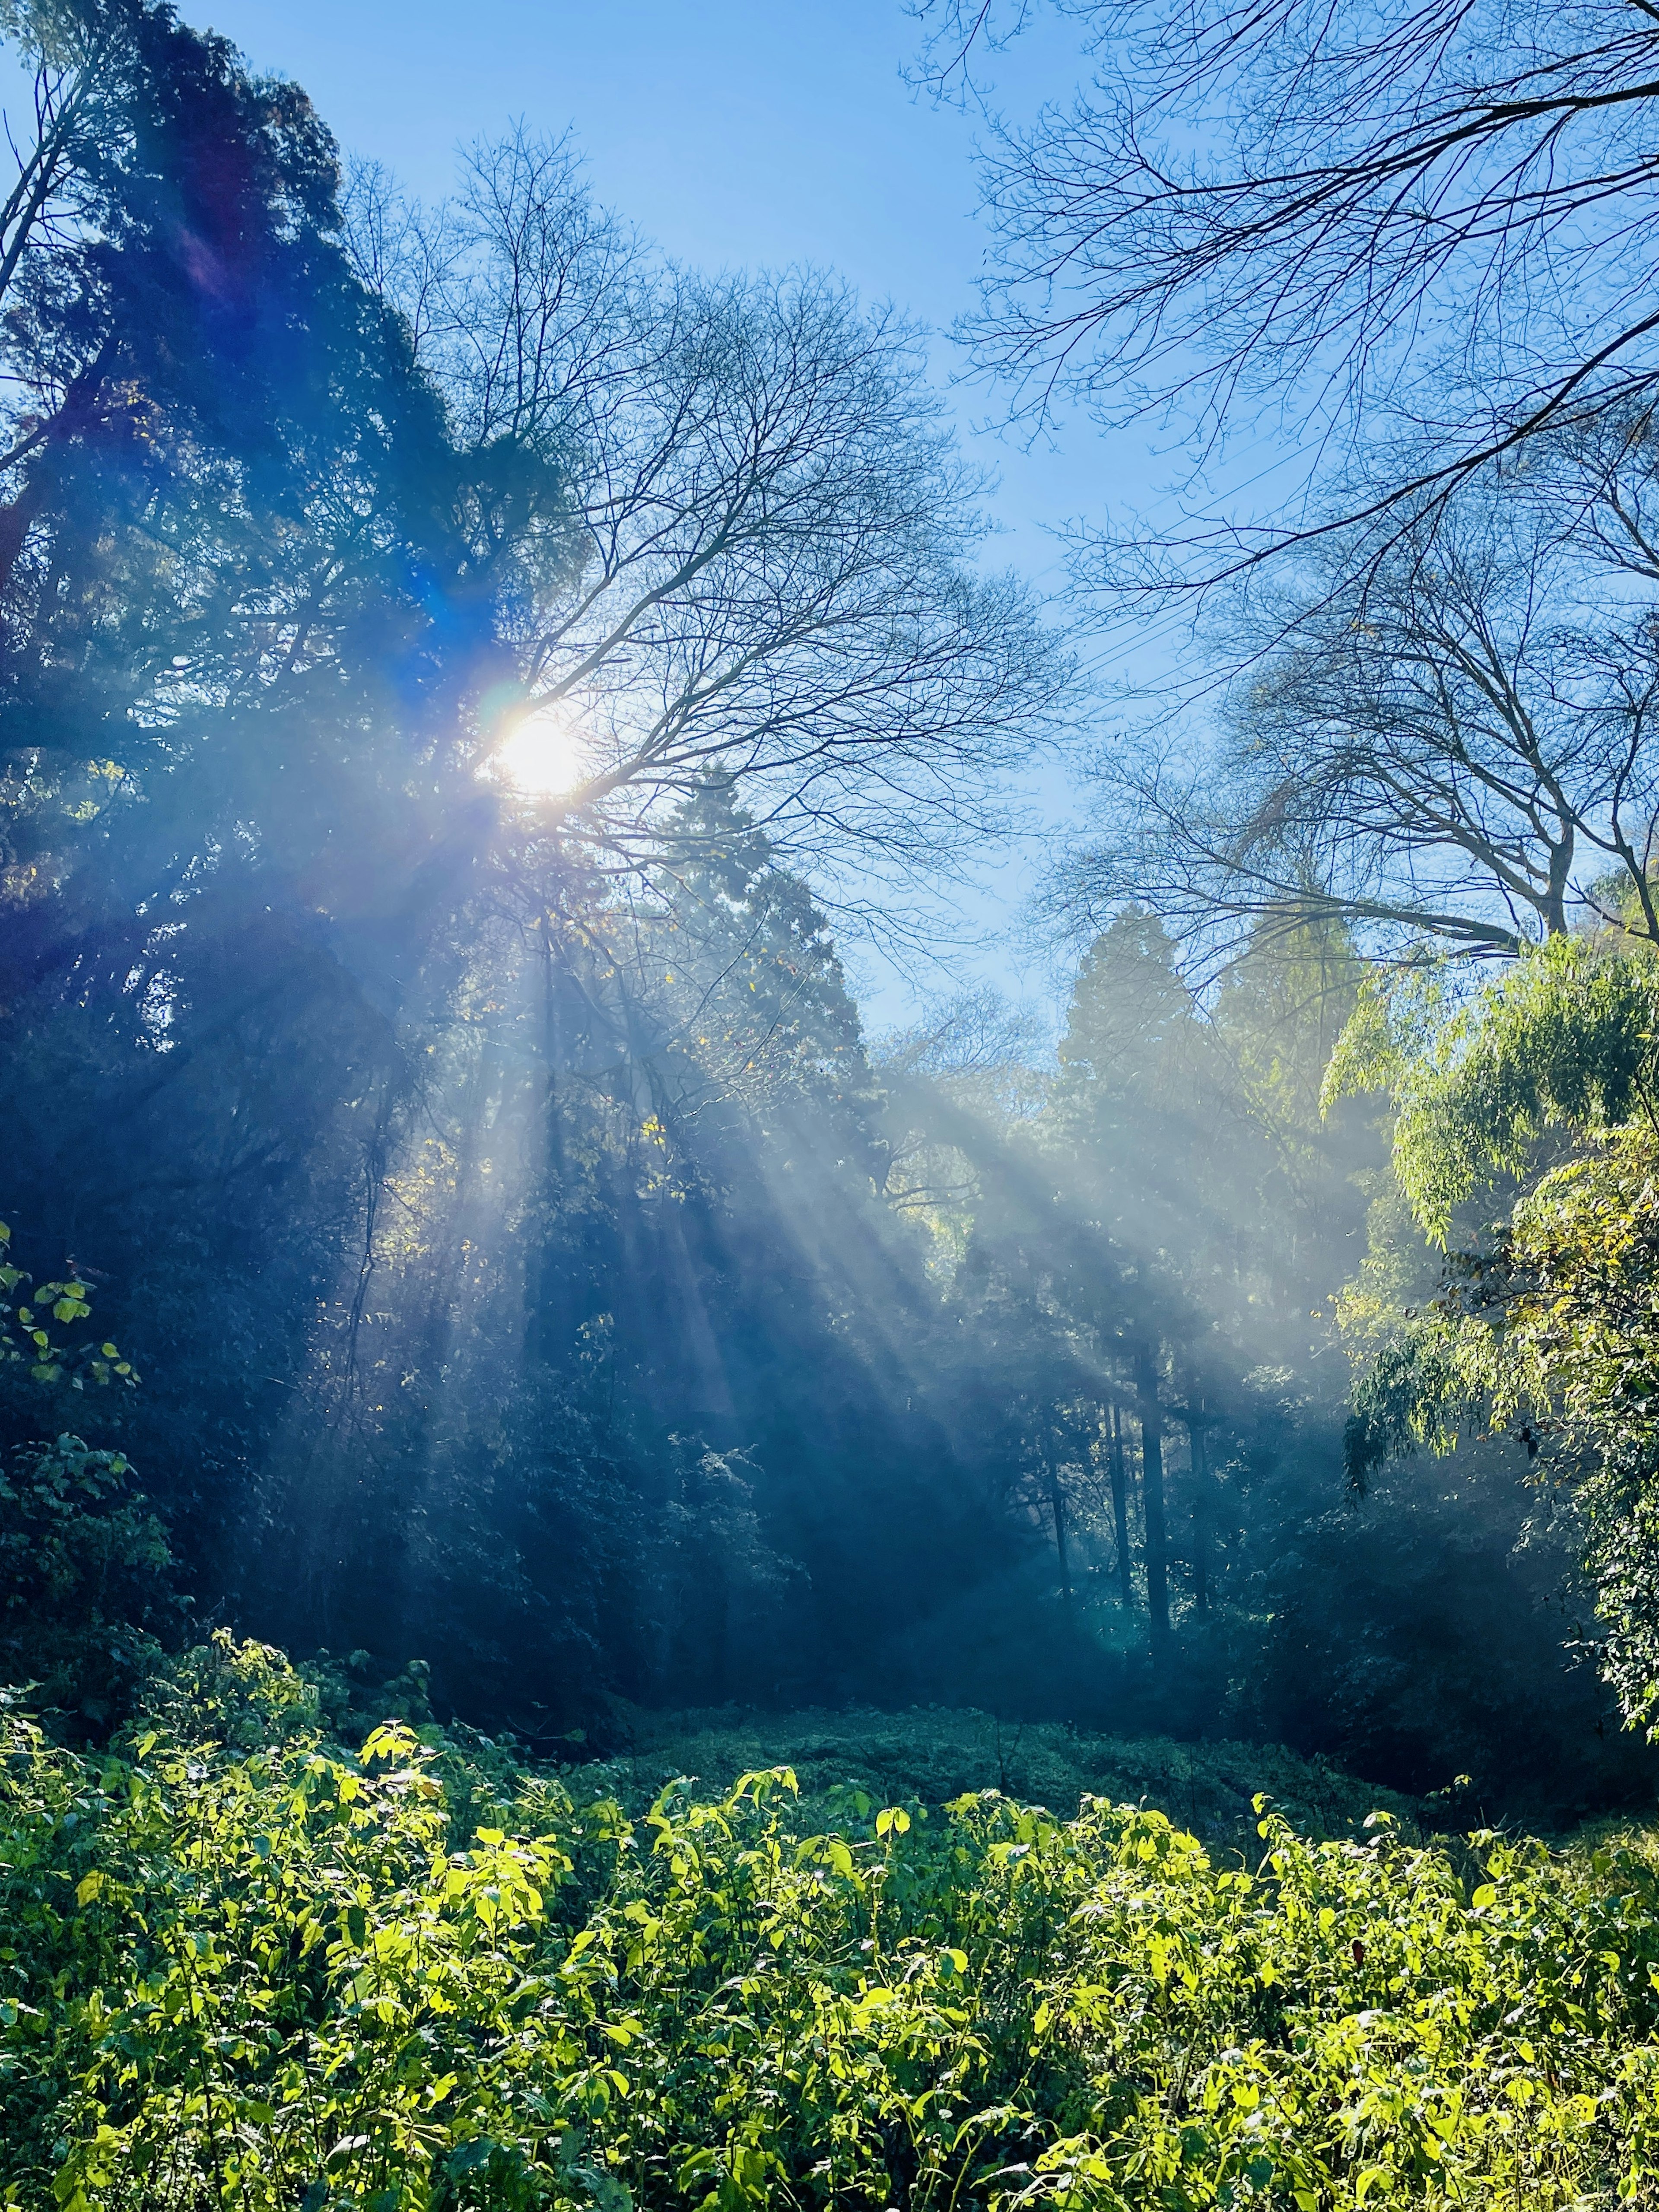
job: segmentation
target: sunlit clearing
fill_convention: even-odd
[[[530,713],[491,755],[489,772],[524,796],[539,798],[559,798],[576,791],[592,771],[587,746],[575,714],[568,705],[559,704]]]

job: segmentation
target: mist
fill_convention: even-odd
[[[663,247],[597,187],[562,116],[464,135],[447,184],[343,149],[307,94],[160,0],[21,0],[0,7],[9,170],[0,229],[0,2203],[11,2212],[988,2212],[1648,2203],[1659,1986],[1659,508],[1654,433],[1654,11],[1547,0],[1393,22],[1348,2],[1251,16],[1071,0],[1052,11],[920,0],[859,221],[917,267],[950,179],[902,207],[896,179],[974,118],[981,280],[948,337],[793,248],[772,267]],[[1082,508],[1036,557],[986,454],[994,434],[1075,478]],[[842,89],[790,88],[826,134],[884,16],[838,15]],[[811,43],[782,41],[697,123],[711,143]],[[1164,469],[1168,498],[1128,519],[1123,489]],[[745,155],[787,161],[784,112]]]
[[[1360,1494],[1341,1455],[1376,1275],[1400,1309],[1433,1295],[1437,1255],[1392,1197],[1391,1109],[1377,1089],[1331,1105],[1321,1088],[1379,952],[1372,913],[1303,881],[1195,948],[1165,871],[1080,848],[1046,905],[1060,1031],[967,979],[872,1035],[842,960],[927,929],[930,898],[994,859],[1031,763],[1078,757],[1102,710],[1071,617],[995,566],[986,485],[962,457],[915,331],[823,272],[708,276],[666,258],[591,191],[572,140],[524,125],[465,154],[448,199],[422,206],[383,167],[345,162],[300,88],[253,79],[225,43],[139,7],[25,23],[38,68],[34,130],[5,219],[6,362],[3,1201],[20,1285],[55,1278],[124,1357],[74,1382],[74,1433],[133,1470],[155,1541],[95,1660],[63,1625],[19,1624],[14,1660],[95,1741],[131,1705],[152,1652],[219,1626],[386,1682],[417,1663],[433,1714],[539,1748],[608,1742],[638,1709],[952,1706],[1108,1732],[1277,1741],[1419,1794],[1468,1774],[1494,1802],[1567,1814],[1649,1787],[1649,1766],[1566,1624],[1584,1594],[1570,1529],[1540,1522],[1528,1453],[1493,1436],[1448,1467],[1402,1457]],[[7,1449],[33,1448],[48,1352],[7,1373]]]

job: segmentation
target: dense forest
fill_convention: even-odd
[[[985,829],[1014,762],[1076,705],[1064,645],[1013,581],[977,559],[973,494],[921,379],[914,342],[811,276],[706,281],[662,262],[594,205],[569,154],[522,133],[477,152],[441,214],[339,159],[302,94],[249,79],[222,44],[141,8],[27,18],[40,46],[39,131],[9,214],[4,1216],[32,1278],[81,1284],[139,1383],[52,1411],[15,1366],[9,1449],[70,1427],[132,1463],[86,1510],[85,1614],[19,1584],[9,1668],[97,1733],[142,1672],[147,1638],[222,1623],[298,1650],[430,1668],[434,1710],[552,1745],[608,1704],[919,1702],[1270,1738],[1433,1789],[1466,1772],[1588,1803],[1645,1776],[1564,1644],[1594,1633],[1522,1452],[1343,1490],[1349,1373],[1333,1304],[1390,1200],[1387,1120],[1370,1099],[1323,1112],[1320,1085],[1366,964],[1334,912],[1265,915],[1206,989],[1152,906],[1127,899],[1087,944],[1055,1064],[982,992],[874,1042],[864,1034],[811,875],[897,885]],[[87,1477],[33,1462],[8,1511],[31,1551]],[[104,1579],[111,1541],[134,1547],[119,1600]]]
[[[1653,21],[1606,0],[1504,10],[1061,9],[1121,65],[984,145],[991,259],[966,345],[1026,422],[1187,411],[1200,472],[1240,405],[1289,410],[1322,471],[1266,520],[1201,506],[1165,540],[1079,526],[1062,605],[996,566],[990,498],[929,378],[923,334],[822,271],[703,275],[597,203],[570,142],[521,126],[471,149],[438,208],[343,154],[307,98],[156,0],[14,0],[0,23],[22,87],[0,235],[0,2178],[7,2206],[590,2205],[1608,2203],[1651,2189],[1656,1864],[1641,1840],[1557,1856],[1494,1831],[1650,1813],[1659,1769],[1659,647],[1650,252]],[[969,981],[872,1028],[848,976],[996,849],[1033,761],[1076,771],[1088,824],[1035,868],[1026,918],[1065,979],[1054,1023]],[[985,100],[975,73],[1025,19],[933,1],[920,9],[919,92]],[[1129,700],[1101,686],[1102,641],[1152,617],[1184,625],[1181,669]]]

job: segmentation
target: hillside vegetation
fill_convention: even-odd
[[[1485,1832],[1455,1847],[1418,1841],[1379,1812],[1361,1835],[1309,1841],[1264,1801],[1249,1853],[1208,1849],[1158,1810],[1087,1798],[1069,1819],[989,1790],[894,1805],[820,1772],[810,1809],[787,1765],[742,1774],[729,1790],[672,1781],[641,1814],[591,1789],[602,1767],[553,1778],[521,1770],[495,1745],[387,1723],[351,1756],[325,1740],[316,1692],[273,1652],[222,1638],[177,1667],[150,1719],[116,1756],[72,1755],[9,1710],[0,1808],[0,2168],[8,2206],[93,2208],[600,2207],[1160,2205],[1596,2204],[1644,2198],[1659,2159],[1659,1850],[1637,1838],[1562,1854]]]
[[[572,1790],[613,1794],[632,1812],[681,1777],[724,1794],[747,1771],[783,1764],[796,1775],[801,1804],[827,1817],[848,1784],[882,1803],[941,1805],[968,1793],[991,1790],[1070,1819],[1086,1796],[1154,1807],[1208,1842],[1236,1844],[1255,1838],[1255,1798],[1262,1792],[1298,1831],[1322,1838],[1353,1832],[1379,1806],[1413,1826],[1427,1809],[1416,1801],[1364,1783],[1325,1759],[1306,1759],[1280,1747],[1235,1742],[1191,1744],[1157,1736],[1117,1737],[1049,1723],[1012,1723],[984,1712],[927,1707],[901,1714],[865,1711],[629,1713],[629,1751],[580,1767],[568,1778]]]

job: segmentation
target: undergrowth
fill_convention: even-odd
[[[905,2207],[907,2212],[1265,2206],[1304,2212],[1391,2204],[1565,2208],[1653,2202],[1659,2173],[1659,1853],[1629,1837],[1566,1853],[1482,1832],[1455,1849],[1419,1841],[1383,1811],[1362,1834],[1310,1840],[1263,1800],[1249,1855],[1206,1847],[1158,1810],[1089,1798],[1068,1818],[987,1789],[939,1806],[817,1776],[810,1804],[783,1764],[710,1786],[672,1780],[642,1811],[596,1790],[602,1768],[538,1776],[488,1742],[388,1722],[350,1756],[330,1746],[319,1691],[274,1653],[222,1638],[178,1669],[149,1719],[109,1754],[71,1753],[10,1706],[0,1717],[0,2203],[24,2211],[515,2212],[515,2208]]]
[[[580,1787],[601,1785],[630,1806],[646,1802],[670,1781],[686,1775],[724,1791],[744,1772],[782,1763],[796,1773],[803,1802],[815,1810],[849,1782],[880,1799],[940,1805],[969,1792],[989,1790],[1070,1817],[1086,1796],[1150,1805],[1206,1840],[1249,1845],[1255,1840],[1255,1796],[1263,1793],[1299,1832],[1322,1838],[1354,1832],[1379,1806],[1411,1828],[1430,1810],[1404,1796],[1363,1782],[1325,1759],[1304,1758],[1281,1747],[1231,1741],[1193,1744],[1165,1737],[1109,1737],[1055,1723],[1009,1723],[983,1712],[928,1707],[898,1714],[866,1711],[805,1711],[777,1715],[718,1709],[668,1714],[618,1709],[632,1747],[585,1771]]]

